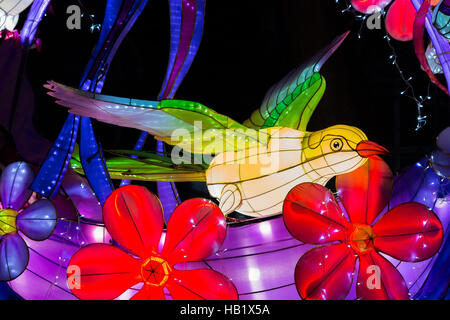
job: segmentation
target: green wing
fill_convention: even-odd
[[[328,59],[338,48],[345,39],[349,32],[338,37],[330,44],[319,52],[316,56],[300,67],[292,71],[284,78],[270,89],[266,95],[260,108],[252,113],[249,119],[244,122],[245,126],[256,129],[279,126],[287,127],[303,131],[305,131],[310,118],[323,95],[326,87],[325,79],[318,73],[323,65]]]
[[[103,151],[108,155],[113,156],[105,161],[112,179],[121,179],[145,181],[170,181],[175,182],[198,181],[205,181],[205,172],[207,168],[207,164],[174,164],[170,157],[162,156],[158,154],[150,152],[128,151],[116,150],[118,151]],[[72,168],[78,173],[84,175],[84,172],[80,161],[78,145],[76,146],[70,163]],[[132,158],[131,155],[137,156],[137,158]]]
[[[102,95],[79,90],[51,81],[45,87],[50,90],[49,94],[57,99],[57,103],[69,108],[71,113],[82,116],[90,117],[106,123],[147,131],[156,138],[169,144],[178,146],[191,153],[204,153],[209,154],[227,151],[235,151],[255,147],[263,146],[267,143],[268,137],[255,132],[242,124],[199,103],[179,100],[173,100],[151,101]]]

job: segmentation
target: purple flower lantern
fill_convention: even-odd
[[[21,275],[28,265],[29,257],[29,250],[27,245],[22,236],[24,235],[30,239],[37,241],[41,241],[47,239],[53,232],[56,226],[57,214],[54,205],[48,200],[44,199],[35,201],[32,203],[28,202],[32,196],[32,192],[28,189],[34,178],[34,173],[31,167],[25,162],[16,162],[7,166],[2,173],[0,180],[0,195],[1,199],[0,208],[0,281],[10,281]]]

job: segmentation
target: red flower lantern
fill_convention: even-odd
[[[68,270],[79,270],[79,275],[68,273],[69,286],[74,294],[81,299],[114,299],[138,283],[143,283],[142,287],[131,299],[165,299],[164,287],[169,291],[173,299],[195,300],[200,299],[215,299],[222,300],[238,298],[237,291],[231,281],[221,274],[210,269],[182,270],[177,269],[177,264],[184,262],[201,261],[217,251],[224,241],[226,230],[226,221],[218,206],[206,199],[191,199],[180,204],[173,213],[168,223],[164,246],[160,252],[158,249],[163,231],[163,213],[159,199],[143,187],[132,185],[122,187],[111,194],[103,208],[103,216],[106,227],[112,237],[123,249],[113,245],[99,244],[88,245],[75,253],[71,259]]]
[[[367,14],[372,14],[386,7],[391,1],[392,0],[352,0],[351,3],[354,9],[362,13]]]
[[[413,39],[413,27],[416,15],[416,11],[415,8],[410,0],[396,0],[389,9],[387,14],[385,23],[387,32],[395,39],[401,41],[409,41]]]
[[[416,16],[416,10],[411,1],[412,0],[395,0],[389,8],[385,23],[388,34],[395,39],[401,41],[409,41],[413,39],[413,27]],[[354,9],[364,14],[373,14],[383,9],[388,6],[391,0],[352,0],[351,3]],[[431,0],[431,6],[437,5],[441,0]]]
[[[359,269],[357,279],[356,294],[358,299],[409,299],[408,289],[404,280],[398,271],[381,253],[386,254],[403,261],[417,262],[430,258],[439,250],[443,237],[443,228],[437,216],[424,205],[417,203],[405,203],[389,210],[377,220],[380,213],[386,206],[391,195],[393,183],[392,174],[385,162],[378,158],[370,158],[365,165],[349,174],[338,176],[336,183],[342,206],[350,217],[348,221],[340,205],[331,192],[321,185],[310,183],[301,184],[292,189],[286,198],[283,210],[286,227],[295,238],[305,243],[316,244],[329,244],[310,250],[299,259],[295,271],[295,281],[300,296],[304,299],[345,299],[351,289],[356,261],[359,260]]]

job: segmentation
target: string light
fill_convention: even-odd
[[[100,24],[96,24],[94,20],[95,16],[95,15],[89,13],[89,12],[80,0],[78,0],[78,2],[83,11],[86,12],[87,15],[91,21],[90,32],[92,33],[97,30],[98,31],[100,31],[102,25]],[[84,17],[84,14],[81,14],[81,17]]]
[[[392,53],[389,57],[392,63],[398,72],[402,81],[404,82],[406,86],[405,90],[401,91],[400,94],[409,98],[415,102],[417,109],[417,118],[416,116],[417,123],[415,131],[417,131],[425,126],[427,122],[427,116],[423,114],[424,103],[432,98],[429,94],[430,84],[428,85],[428,89],[426,97],[421,96],[417,97],[416,96],[414,88],[411,83],[414,77],[405,77],[404,73],[401,69],[398,63],[398,57],[396,53],[395,47],[391,44],[391,38],[387,33],[384,37],[386,40],[389,47],[392,51]],[[362,15],[352,7],[351,3],[347,0],[335,0],[337,5],[342,5],[346,8],[341,9],[341,13],[348,12],[354,15],[355,18],[362,21],[358,35],[359,40],[368,15]],[[387,12],[383,9],[376,13],[380,15],[380,19],[385,17]]]

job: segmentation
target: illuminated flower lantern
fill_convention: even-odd
[[[56,221],[57,217],[55,208],[49,200],[44,199],[36,201],[28,206],[24,207],[27,202],[33,193],[28,189],[34,178],[34,173],[31,167],[27,164],[23,162],[17,162],[7,166],[2,173],[0,180],[1,210],[0,208],[0,281],[9,281],[15,279],[24,271],[28,264],[29,256],[29,252],[28,247],[19,232],[31,239],[35,241],[42,241],[48,238],[53,232],[56,226]]]
[[[29,261],[26,269],[17,279],[7,282],[9,286],[25,300],[77,300],[68,287],[66,276],[68,263],[73,255],[83,246],[93,243],[110,243],[111,238],[105,228],[102,219],[102,208],[89,184],[83,177],[77,175],[71,170],[65,175],[61,188],[61,193],[55,198],[50,200],[55,205],[58,216],[58,222],[52,235],[44,241],[35,241],[25,238],[29,251]]]
[[[392,1],[390,0],[352,0],[351,2],[354,9],[355,9],[362,13],[367,14],[371,14],[384,8]]]
[[[226,223],[222,213],[216,205],[205,199],[191,199],[184,202],[175,209],[167,225],[167,231],[162,250],[158,250],[163,232],[163,213],[158,198],[143,187],[130,185],[122,187],[111,194],[103,208],[103,216],[105,224],[112,237],[123,249],[116,246],[104,244],[91,244],[79,250],[71,259],[68,270],[75,268],[80,268],[79,278],[68,271],[68,281],[72,291],[79,299],[113,299],[118,297],[128,289],[142,282],[142,288],[131,298],[140,300],[153,299],[160,300],[165,298],[164,287],[168,290],[173,299],[237,299],[237,292],[232,282],[218,272],[208,269],[180,270],[177,264],[184,262],[200,261],[217,251],[224,241],[226,230]]]
[[[314,248],[303,255],[298,262],[295,271],[295,280],[298,292],[303,299],[345,299],[351,289],[356,262],[359,260],[359,269],[357,277],[356,292],[357,299],[410,299],[407,285],[398,270],[383,255],[388,255],[402,261],[417,262],[431,258],[439,249],[443,239],[443,228],[438,217],[423,204],[412,202],[401,204],[391,209],[380,217],[380,213],[387,204],[392,192],[393,180],[389,167],[379,158],[371,158],[365,165],[351,173],[337,177],[336,183],[339,196],[338,201],[329,190],[322,186],[310,183],[301,184],[291,190],[284,203],[284,219],[286,226],[292,235],[299,240],[306,243],[327,245]]]
[[[410,0],[396,0],[391,6],[387,14],[385,23],[387,32],[395,39],[401,41],[409,41],[413,39],[413,27],[416,14],[416,10]]]

